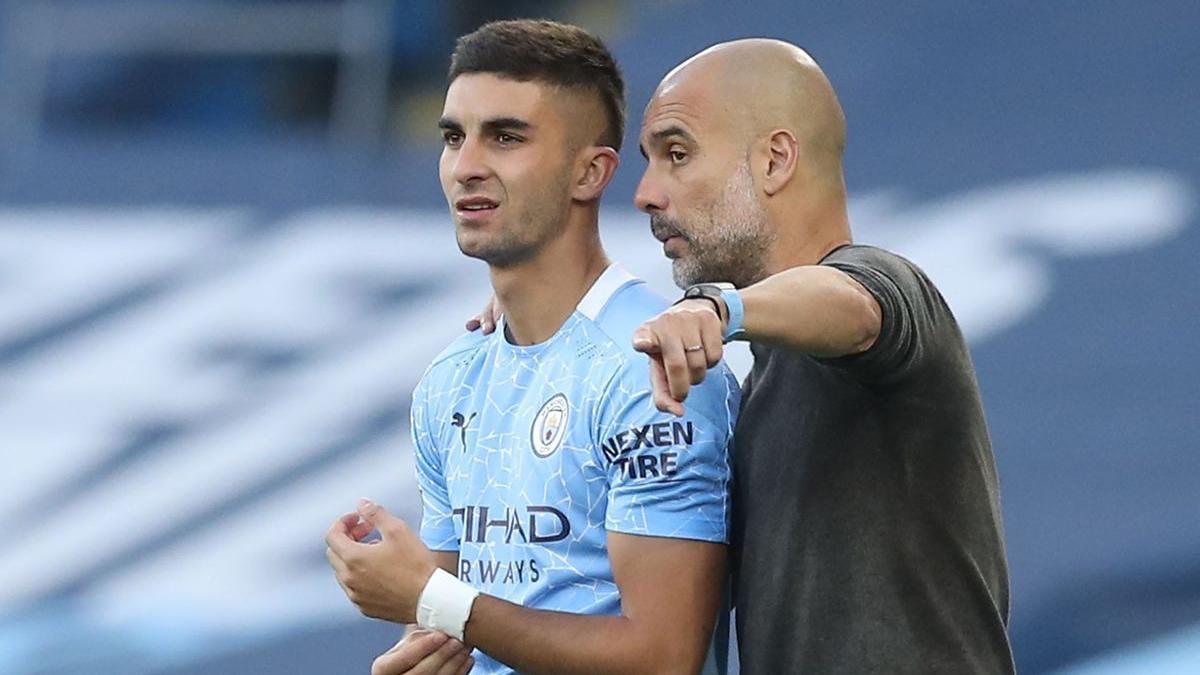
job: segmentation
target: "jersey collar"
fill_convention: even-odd
[[[595,321],[605,306],[615,293],[628,284],[639,280],[617,263],[611,263],[597,279],[578,304],[576,310],[590,320]]]

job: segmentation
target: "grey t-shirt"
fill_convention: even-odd
[[[735,434],[733,563],[741,671],[747,675],[909,673],[1012,673],[1014,668],[1006,630],[1009,611],[1009,590],[994,460],[973,367],[959,327],[939,292],[919,268],[901,257],[878,248],[856,245],[837,249],[820,263],[847,272],[873,294],[882,309],[882,330],[866,353],[826,360],[760,344],[752,345],[756,363],[743,388],[742,407]]]

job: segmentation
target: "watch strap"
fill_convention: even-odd
[[[735,288],[722,288],[721,296],[727,309],[728,314],[726,326],[723,336],[725,342],[741,338],[745,332],[743,325],[744,319],[744,305],[739,291]]]

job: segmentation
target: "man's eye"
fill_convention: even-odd
[[[497,135],[497,140],[500,144],[505,145],[517,143],[520,139],[510,134],[505,133],[501,133]]]
[[[683,151],[679,150],[669,150],[668,155],[670,160],[673,164],[677,164],[683,162],[687,158],[687,154]]]
[[[443,133],[443,140],[446,145],[459,145],[462,141],[462,134],[459,132],[448,131]]]

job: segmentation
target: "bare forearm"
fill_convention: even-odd
[[[466,641],[517,670],[528,675],[587,675],[655,673],[697,673],[702,663],[708,636],[680,636],[667,640],[656,639],[656,632],[623,616],[595,616],[529,609],[488,595],[480,595],[475,601],[466,630]]]
[[[816,356],[833,357],[861,352],[869,348],[878,335],[881,317],[878,304],[866,290],[845,274],[833,268],[817,266],[802,266],[783,271],[741,290],[745,312],[744,319],[745,339],[773,344]]]
[[[433,556],[438,567],[455,576],[458,576],[459,558],[459,553],[456,551],[433,551]]]

